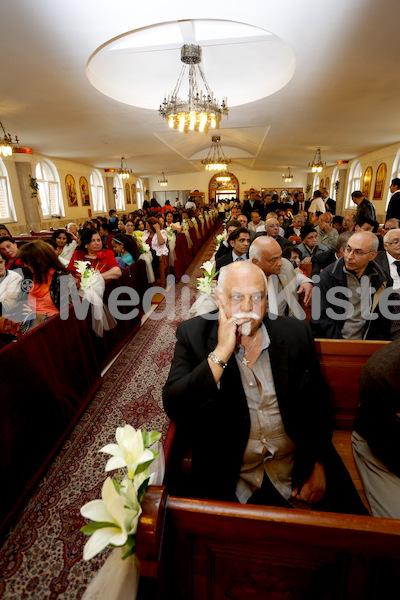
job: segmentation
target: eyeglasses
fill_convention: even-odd
[[[385,242],[385,244],[390,245],[396,245],[400,244],[400,239],[395,239],[397,240],[394,240],[390,242]]]
[[[354,249],[349,246],[344,247],[344,251],[345,253],[350,255],[352,252],[355,256],[360,257],[366,255],[375,251],[371,250],[372,251],[363,251],[360,249]]]

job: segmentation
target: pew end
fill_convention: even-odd
[[[169,496],[164,486],[154,487],[150,486],[146,494],[137,534],[137,551],[141,566],[141,580],[138,599],[144,599],[151,584],[156,593],[150,597],[159,599],[194,600],[213,599],[264,600],[326,599],[379,600],[392,598],[400,582],[400,521],[369,517],[284,509]]]

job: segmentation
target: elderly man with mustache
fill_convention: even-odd
[[[172,474],[167,483],[171,493],[196,497],[256,504],[366,514],[351,479],[331,442],[334,422],[327,386],[321,374],[311,331],[307,323],[286,317],[268,318],[267,307],[266,279],[262,270],[251,262],[230,263],[221,270],[216,293],[217,311],[182,322],[177,328],[177,342],[169,376],[163,391],[164,408],[169,417],[177,423],[177,437],[183,445],[190,443],[192,450],[192,465],[188,480]]]

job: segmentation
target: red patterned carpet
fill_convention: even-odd
[[[175,343],[175,332],[178,322],[188,317],[187,310],[196,297],[195,285],[202,263],[210,258],[215,248],[215,233],[192,262],[182,279],[155,310],[159,320],[148,319],[104,376],[103,383],[78,424],[47,472],[13,528],[9,533],[0,551],[0,598],[7,600],[62,600],[79,600],[95,571],[103,564],[107,554],[107,550],[87,563],[82,560],[83,547],[87,538],[79,531],[85,521],[80,515],[79,508],[90,500],[99,498],[101,487],[106,477],[104,468],[107,457],[97,452],[101,447],[114,441],[116,428],[127,423],[148,430],[157,429],[165,434],[169,423],[162,409],[161,390],[167,377]]]

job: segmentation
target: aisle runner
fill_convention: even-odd
[[[167,377],[175,343],[175,330],[180,321],[188,317],[187,310],[196,298],[195,284],[202,263],[210,258],[215,248],[214,234],[191,264],[182,279],[185,283],[179,282],[155,311],[160,320],[148,320],[106,374],[101,387],[42,481],[2,548],[0,558],[0,598],[7,600],[79,600],[94,571],[101,567],[107,555],[106,551],[86,564],[81,557],[86,537],[78,531],[85,521],[79,514],[80,507],[87,502],[100,497],[101,488],[106,476],[104,469],[107,457],[97,452],[103,445],[113,442],[116,428],[127,423],[148,430],[157,429],[165,435],[168,423],[162,408],[161,391]]]

